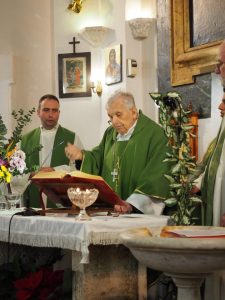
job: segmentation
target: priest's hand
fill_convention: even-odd
[[[81,150],[77,147],[74,145],[70,143],[67,143],[67,146],[65,148],[65,153],[67,157],[71,160],[82,160],[83,158],[83,154]]]
[[[124,214],[131,213],[133,209],[132,210],[132,206],[127,202],[125,200],[123,205],[115,205],[114,207],[114,211],[118,213]]]

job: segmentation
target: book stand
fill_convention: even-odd
[[[73,187],[78,187],[81,189],[86,189],[95,188],[99,190],[99,195],[95,203],[90,206],[86,211],[112,211],[115,204],[123,205],[123,203],[119,196],[112,190],[104,180],[98,180],[86,178],[79,178],[71,176],[66,176],[62,178],[33,178],[31,179],[33,183],[39,186],[39,194],[40,204],[42,211],[39,213],[44,214],[47,212],[60,212],[64,213],[75,214],[79,213],[79,208],[73,206],[68,197],[67,192],[68,188]],[[63,208],[50,209],[46,209],[43,199],[42,195],[43,193],[47,195],[48,198],[56,204],[60,204]]]

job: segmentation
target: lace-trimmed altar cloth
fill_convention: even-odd
[[[101,216],[92,217],[92,221],[75,221],[74,216],[67,217],[47,216],[36,216],[32,217],[14,216],[11,223],[10,234],[10,243],[20,244],[37,247],[54,247],[78,251],[82,253],[82,258],[81,263],[89,263],[89,251],[88,247],[90,244],[99,245],[108,245],[119,244],[119,234],[124,230],[131,228],[162,226],[166,226],[169,217],[163,216],[153,216],[138,214],[132,214],[130,215],[120,215],[119,217]],[[8,233],[10,217],[14,213],[9,210],[4,211],[0,211],[0,241],[4,242],[8,242]]]

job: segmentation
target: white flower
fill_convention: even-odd
[[[21,174],[25,171],[26,167],[25,159],[26,157],[25,153],[21,150],[18,150],[14,152],[10,158],[9,162],[10,168],[8,169],[12,172],[16,170],[17,171]]]
[[[14,152],[12,156],[13,157],[18,157],[25,161],[26,157],[25,153],[21,150],[18,150]]]

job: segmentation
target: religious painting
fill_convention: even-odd
[[[59,91],[59,98],[87,97],[91,96],[90,75],[91,67],[91,52],[86,52],[82,53],[58,54],[58,69]]]
[[[105,81],[106,85],[109,85],[116,84],[122,81],[122,45],[120,44],[112,47],[110,47],[105,49]]]

